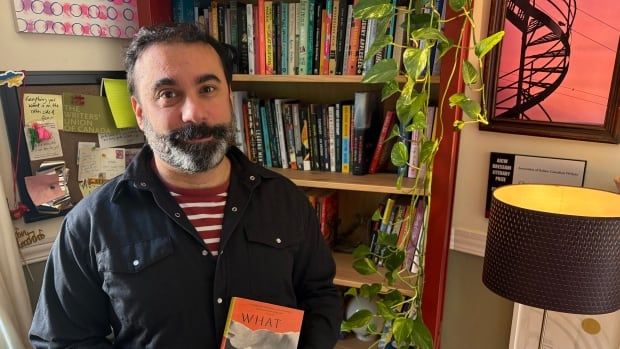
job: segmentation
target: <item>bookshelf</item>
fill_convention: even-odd
[[[446,103],[438,106],[441,117],[438,122],[444,129],[444,136],[437,153],[433,170],[434,175],[431,190],[433,199],[429,222],[429,230],[426,248],[426,264],[422,305],[424,320],[432,335],[435,348],[440,348],[440,334],[449,244],[459,139],[459,134],[450,130],[453,122],[461,119],[461,111],[450,107]],[[251,91],[257,98],[285,98],[298,99],[308,103],[319,103],[326,104],[353,98],[354,92],[371,91],[380,91],[382,86],[378,84],[364,84],[360,75],[256,75],[234,74],[232,87],[233,91]],[[274,169],[301,187],[338,190],[345,198],[341,200],[340,217],[345,225],[351,221],[357,212],[372,212],[384,194],[404,194],[413,187],[412,180],[405,181],[401,190],[395,188],[396,174],[381,174],[357,176],[326,172],[285,170]],[[468,56],[467,48],[463,48],[455,54],[444,55],[441,62],[441,74],[432,78],[431,99],[436,105],[440,97],[464,90],[461,75],[462,62],[454,63]],[[338,269],[335,283],[347,287],[359,287],[362,283],[373,282],[356,273],[351,266],[352,256],[342,253],[334,253]],[[458,17],[445,23],[444,34],[450,38],[460,38],[464,17]],[[336,349],[356,349],[367,348],[373,342],[360,342],[352,337],[338,342]],[[394,108],[395,98],[391,98],[382,103],[381,113]],[[447,17],[454,17],[454,12],[447,6]],[[468,42],[469,31],[465,29],[463,42]],[[156,24],[152,22],[140,25]]]

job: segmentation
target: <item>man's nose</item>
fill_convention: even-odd
[[[208,109],[206,105],[205,101],[201,100],[198,96],[190,95],[186,95],[183,104],[181,111],[182,115],[182,121],[186,123],[192,122],[195,123],[200,123],[205,122],[208,118]]]

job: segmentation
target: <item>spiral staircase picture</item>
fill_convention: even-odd
[[[495,119],[531,120],[531,114],[544,115],[544,120],[537,116],[537,121],[553,121],[552,118],[541,103],[559,87],[568,72],[571,52],[570,43],[570,35],[577,8],[575,0],[507,0],[506,21],[513,25],[521,35],[519,64],[516,69],[508,72],[500,72],[498,79]]]

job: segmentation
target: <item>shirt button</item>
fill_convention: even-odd
[[[138,266],[140,262],[138,261],[140,260],[135,259],[137,260],[134,260],[132,264],[134,265],[132,266]]]
[[[207,256],[208,254],[209,253],[205,250],[204,250],[201,252],[203,256]]]
[[[276,238],[276,243],[280,244],[282,241],[280,238]]]
[[[174,215],[176,218],[180,218],[181,214],[179,212],[175,212]]]
[[[220,255],[222,255],[224,252],[222,249],[219,254]]]
[[[140,185],[142,187],[147,187],[147,183],[145,182],[141,182]]]
[[[217,298],[217,303],[220,304],[223,302],[222,298]]]
[[[252,181],[253,181],[257,178],[256,177],[252,175],[248,178]]]
[[[232,212],[237,212],[238,210],[236,206],[235,206],[231,208]]]

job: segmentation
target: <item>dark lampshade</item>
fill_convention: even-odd
[[[483,270],[483,282],[492,291],[515,302],[543,309],[576,314],[602,314],[620,310],[620,195],[605,191],[575,187],[537,184],[521,184],[500,187],[493,192]]]

